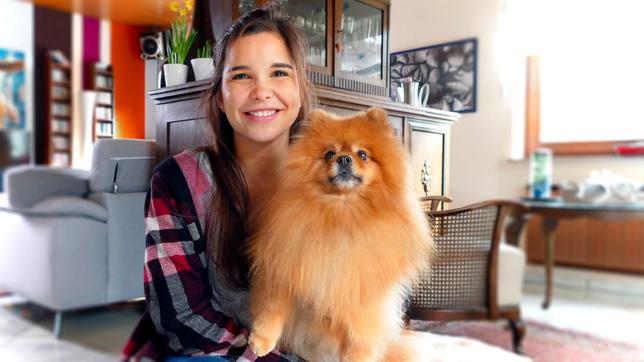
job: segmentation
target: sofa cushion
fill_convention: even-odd
[[[92,168],[89,184],[90,192],[113,192],[114,188],[115,174],[115,167],[119,158],[141,158],[154,157],[155,153],[155,142],[151,140],[129,139],[103,139],[96,142],[93,151]]]
[[[522,287],[526,261],[526,257],[524,251],[517,247],[502,242],[499,246],[497,281],[497,305],[502,306],[519,305],[521,301]]]
[[[75,197],[62,196],[60,197],[51,197],[44,200],[30,208],[24,208],[6,207],[0,206],[0,211],[13,213],[33,217],[53,217],[57,218],[68,217],[78,217],[90,219],[106,223],[108,216],[107,210],[97,202],[86,199]]]
[[[82,197],[86,195],[88,191],[88,186],[89,172],[85,170],[70,169],[28,165],[9,168],[6,172],[5,179],[5,189],[7,193],[9,205],[16,208],[29,208],[41,201],[53,196],[67,196]]]

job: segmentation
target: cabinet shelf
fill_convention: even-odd
[[[69,87],[71,84],[71,82],[67,81],[62,81],[52,80],[51,83],[52,86]]]

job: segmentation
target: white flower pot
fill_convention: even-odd
[[[191,60],[192,68],[195,76],[195,80],[199,80],[208,79],[214,76],[214,69],[213,60],[210,58],[195,58]]]
[[[166,87],[173,86],[182,84],[186,83],[187,80],[188,66],[184,64],[164,64],[163,67],[165,78]]]

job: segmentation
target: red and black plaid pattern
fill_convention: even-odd
[[[236,324],[235,320],[213,307],[213,292],[209,277],[204,227],[212,190],[212,179],[207,159],[204,153],[186,151],[161,162],[155,170],[145,202],[146,238],[144,273],[144,287],[148,310],[139,323],[123,350],[123,360],[138,360],[144,357],[159,361],[167,354],[191,355],[195,356],[207,354],[230,357],[237,361],[255,361],[266,362],[299,361],[298,357],[285,355],[276,350],[263,358],[256,357],[247,345],[249,330]]]

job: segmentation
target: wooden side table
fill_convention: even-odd
[[[572,203],[560,201],[545,202],[545,201],[521,200],[527,208],[526,215],[517,215],[506,231],[507,242],[514,245],[518,245],[518,238],[525,222],[532,215],[542,215],[541,229],[545,240],[545,260],[544,264],[546,288],[542,308],[546,309],[550,306],[552,297],[552,273],[554,261],[555,233],[560,219],[571,219],[583,217],[609,221],[623,221],[635,219],[644,219],[644,203],[602,204],[580,203]]]

